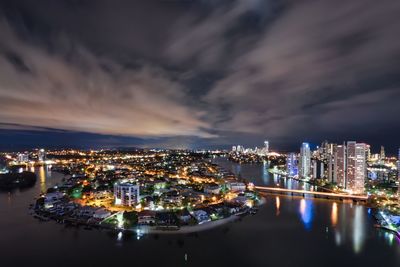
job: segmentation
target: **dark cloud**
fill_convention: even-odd
[[[279,18],[275,20],[252,49],[243,53],[230,67],[230,71],[208,94],[205,99],[216,106],[221,102],[230,106],[220,111],[226,119],[218,124],[221,128],[263,134],[274,139],[297,136],[320,139],[325,135],[331,137],[336,135],[343,136],[343,131],[353,134],[353,138],[364,136],[364,132],[377,125],[391,129],[395,114],[400,111],[397,102],[400,95],[398,74],[400,45],[399,32],[400,19],[396,14],[400,9],[399,3],[395,1],[385,1],[378,5],[373,1],[369,1],[369,5],[364,2],[354,1],[305,1],[292,4]],[[391,98],[384,97],[387,89],[391,89]],[[343,112],[345,106],[347,115]],[[358,103],[361,98],[364,102]]]
[[[37,127],[120,136],[145,138],[150,145],[191,146],[221,146],[239,143],[254,145],[267,138],[281,147],[290,147],[304,139],[319,141],[326,139],[337,141],[352,139],[397,145],[396,136],[400,131],[400,127],[395,122],[400,111],[398,100],[400,96],[400,3],[395,0],[372,1],[342,0],[337,1],[319,0],[293,1],[289,0],[209,1],[86,1],[4,1],[0,24],[0,123],[22,127]],[[123,137],[107,138],[103,143],[129,142]]]

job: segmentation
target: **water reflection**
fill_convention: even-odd
[[[335,244],[338,246],[340,246],[342,242],[342,237],[340,232],[338,231],[336,231],[335,234]]]
[[[31,165],[26,167],[26,170],[35,173],[39,179],[40,183],[40,191],[41,193],[45,193],[47,191],[49,180],[50,177],[51,179],[51,165],[39,166],[40,167]]]
[[[265,205],[266,217],[269,214],[274,217],[279,216],[279,221],[292,222],[293,218],[292,215],[298,216],[301,222],[295,229],[302,232],[309,231],[308,236],[312,239],[319,240],[321,232],[317,231],[310,231],[310,229],[325,229],[329,227],[326,234],[327,242],[321,242],[321,246],[329,246],[332,250],[336,246],[341,247],[339,251],[346,251],[346,256],[364,253],[371,243],[377,250],[390,249],[391,252],[393,247],[399,246],[400,240],[392,234],[382,231],[378,231],[372,226],[374,222],[373,217],[368,215],[371,211],[363,205],[356,204],[351,201],[334,201],[309,198],[305,198],[291,197],[290,194],[286,196],[273,196],[271,205]],[[225,164],[226,169],[230,169],[240,171],[242,176],[257,185],[275,186],[279,183],[281,188],[296,189],[317,190],[316,187],[297,180],[283,178],[278,175],[268,174],[267,163],[250,165],[246,164],[241,165],[227,161],[226,159],[220,159],[219,163]],[[391,248],[384,246],[378,247],[373,244],[385,242]],[[263,218],[261,213],[254,218]]]
[[[241,175],[241,166],[240,164],[236,164],[234,167],[233,173],[240,177]]]
[[[279,181],[280,175],[276,174],[273,174],[273,179],[275,184],[277,184]]]
[[[262,172],[262,179],[264,184],[267,185],[269,181],[269,165],[267,161],[263,161]]]
[[[393,233],[380,231],[380,237],[383,233],[384,240],[385,239],[390,246],[395,245],[397,243],[399,246],[400,244],[400,238],[398,237],[394,234]]]
[[[280,199],[277,195],[276,200],[276,216],[279,216],[280,212]]]
[[[363,207],[359,206],[355,206],[355,212],[352,232],[353,230],[353,249],[355,253],[359,253],[361,250],[364,242],[365,236],[364,225],[365,221],[364,220]]]
[[[333,204],[332,202],[331,218],[331,223],[334,228],[337,224],[338,216],[338,209],[337,204],[335,201]]]
[[[40,166],[39,169],[38,173],[40,182],[41,193],[45,193],[47,189],[46,184],[46,175],[45,170],[43,166]]]
[[[313,212],[313,201],[308,199],[301,199],[300,204],[299,210],[301,217],[303,223],[306,230],[310,230],[312,226]]]

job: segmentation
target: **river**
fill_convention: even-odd
[[[23,191],[18,190],[12,193],[0,193],[0,256],[1,266],[189,266],[361,266],[400,266],[400,241],[392,234],[378,230],[373,227],[374,221],[368,209],[361,205],[309,198],[278,196],[266,196],[266,202],[255,216],[248,216],[240,220],[208,231],[185,235],[147,235],[141,237],[121,235],[98,230],[87,230],[75,228],[68,228],[54,222],[41,222],[33,218],[29,213],[28,207],[36,196],[61,180],[62,175],[42,167],[33,169],[39,175],[35,186]],[[289,188],[301,188],[310,186],[294,181],[281,179],[277,176],[269,175],[265,164],[242,165],[229,162],[224,158],[217,158],[216,162],[246,179],[258,185],[277,185]]]

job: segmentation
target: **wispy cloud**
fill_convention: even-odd
[[[0,119],[1,123],[71,130],[107,134],[139,136],[158,136],[191,135],[205,137],[212,136],[204,130],[210,126],[200,119],[200,111],[186,105],[186,91],[180,84],[172,80],[168,73],[161,69],[150,65],[144,65],[136,69],[127,69],[115,62],[96,57],[84,48],[75,43],[68,51],[57,51],[49,52],[42,48],[22,41],[5,22],[1,20],[0,27],[2,37],[0,44]],[[69,43],[63,46],[68,47]]]

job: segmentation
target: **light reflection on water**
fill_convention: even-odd
[[[314,216],[313,209],[313,201],[310,199],[303,199],[305,198],[301,199],[299,207],[299,212],[301,216],[301,219],[303,223],[306,230],[311,230],[312,226],[312,221]]]
[[[338,206],[336,202],[334,202],[332,203],[331,218],[331,222],[333,227],[335,227],[337,223],[338,217]]]
[[[46,184],[46,177],[45,168],[42,166],[41,166],[38,173],[40,182],[41,193],[45,193],[47,189]]]
[[[400,258],[400,240],[392,234],[377,230],[372,226],[375,222],[369,210],[365,206],[345,201],[318,199],[311,198],[307,195],[303,198],[280,195],[266,196],[271,199],[271,205],[267,204],[265,208],[266,215],[270,211],[277,221],[290,224],[292,228],[289,230],[307,232],[307,235],[310,239],[321,240],[321,234],[326,238],[327,242],[321,242],[321,246],[341,247],[340,251],[346,250],[351,252],[354,255],[360,255],[372,248],[376,251],[385,251],[384,247],[377,247],[377,244],[390,246],[391,251],[398,251],[397,254]],[[297,189],[316,190],[316,188],[308,184],[291,179],[284,179],[278,175],[268,174],[268,167],[267,163],[259,164],[238,164],[232,163],[223,158],[216,161],[231,170],[239,170],[242,177],[252,182],[256,185],[275,186],[279,183],[279,187],[291,189]],[[258,213],[254,218],[260,218]],[[368,264],[373,262],[366,261]],[[396,250],[392,250],[394,246]]]
[[[275,199],[276,203],[276,216],[279,216],[280,210],[280,199],[277,195]]]
[[[353,249],[355,253],[359,253],[361,251],[365,238],[364,221],[364,217],[363,208],[364,207],[356,205],[358,206],[355,206],[355,212],[352,231],[353,233]]]
[[[49,186],[49,178],[51,180],[52,173],[51,172],[51,165],[43,165],[41,166],[36,166],[38,167],[30,166],[28,167],[27,165],[26,169],[27,171],[34,172],[37,176],[40,183],[40,192],[44,194]],[[50,186],[54,186],[52,185],[50,185]]]
[[[269,166],[269,165],[267,161],[265,161],[263,162],[262,171],[262,179],[264,183],[264,184],[268,184],[269,178],[270,180],[269,174],[269,170],[268,172]]]

